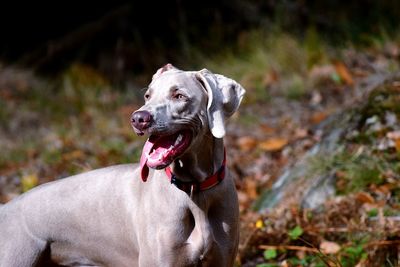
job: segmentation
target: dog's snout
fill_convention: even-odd
[[[132,114],[131,121],[133,127],[140,131],[143,131],[149,128],[150,127],[153,120],[153,118],[150,112],[143,110],[139,111],[137,111]]]

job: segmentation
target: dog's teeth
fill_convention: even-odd
[[[179,144],[182,140],[183,138],[182,134],[179,134],[175,142],[175,145]]]

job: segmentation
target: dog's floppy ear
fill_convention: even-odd
[[[225,120],[233,114],[237,110],[244,95],[245,91],[242,86],[233,80],[222,75],[212,73],[206,69],[203,69],[195,74],[197,78],[206,90],[208,95],[207,113],[210,130],[214,137],[221,138],[225,135]]]
[[[178,69],[171,64],[169,63],[165,65],[157,70],[157,72],[152,76],[152,80],[153,80],[157,78],[163,73],[170,70],[180,70]]]

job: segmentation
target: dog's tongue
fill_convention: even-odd
[[[144,182],[148,180],[147,179],[149,172],[149,168],[147,165],[148,156],[154,144],[150,141],[150,137],[146,142],[143,148],[142,153],[140,160],[140,163],[141,177]]]
[[[182,142],[184,139],[183,135],[178,134],[174,134],[174,135],[158,137],[154,136],[150,136],[146,142],[143,148],[141,157],[140,161],[141,175],[142,180],[146,182],[149,172],[149,168],[159,169],[164,168],[169,165],[172,161],[174,156],[180,151],[180,145],[185,142]]]

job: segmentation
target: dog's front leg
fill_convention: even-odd
[[[8,240],[10,242],[4,242],[4,244],[0,244],[0,266],[3,267],[13,267],[11,266],[26,267],[39,266],[42,255],[46,249],[47,245],[47,242],[38,239],[30,235],[23,231],[23,229],[19,228],[18,224],[13,224],[9,225],[1,225],[9,229],[4,229],[4,228],[0,230],[0,239],[4,240]]]

